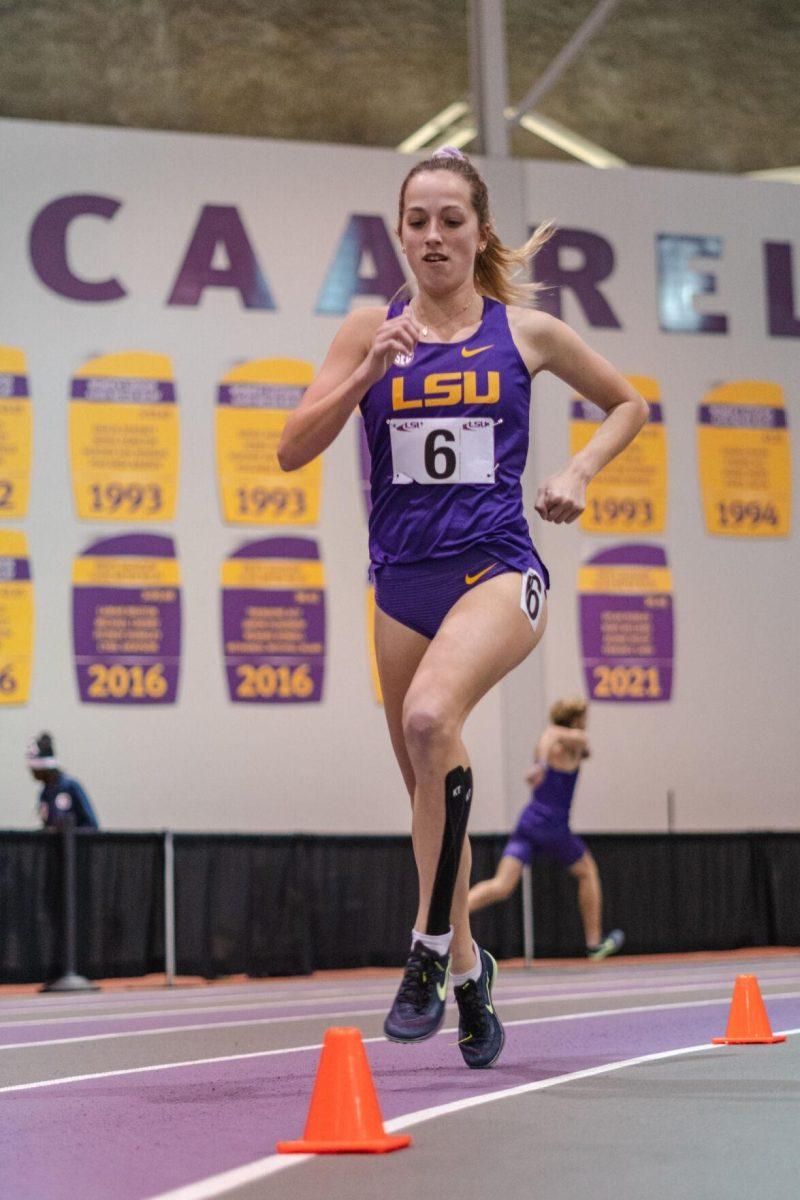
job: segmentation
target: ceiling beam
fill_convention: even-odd
[[[519,124],[526,113],[534,109],[561,77],[568,66],[581,51],[586,44],[605,22],[621,0],[600,0],[591,13],[519,103],[512,111],[513,115],[509,119],[512,125]]]
[[[624,160],[553,120],[531,111],[560,78],[568,66],[605,22],[622,0],[600,0],[587,18],[517,106],[506,106],[505,0],[470,0],[470,56],[472,106],[462,99],[448,106],[398,145],[397,150],[406,154],[447,144],[461,148],[477,140],[477,152],[499,157],[508,156],[510,129],[518,125],[583,162],[599,168],[623,167],[627,165]]]
[[[470,84],[473,119],[477,127],[478,153],[493,157],[507,157],[509,153],[509,128],[504,116],[508,100],[505,0],[469,0],[468,14]]]

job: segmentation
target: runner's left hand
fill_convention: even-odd
[[[535,509],[543,519],[558,524],[575,522],[585,509],[587,479],[569,466],[560,472],[552,476],[542,484],[538,490],[535,505]]]

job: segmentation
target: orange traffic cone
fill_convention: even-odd
[[[406,1147],[411,1143],[410,1135],[390,1136],[385,1133],[379,1103],[359,1029],[343,1027],[327,1029],[303,1137],[299,1141],[279,1142],[276,1148],[279,1153],[382,1153]]]
[[[736,979],[725,1037],[711,1039],[713,1043],[730,1045],[745,1044],[772,1044],[786,1041],[786,1035],[773,1035],[757,979],[755,975],[740,975]]]

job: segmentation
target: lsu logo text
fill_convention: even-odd
[[[479,372],[473,371],[428,374],[424,379],[421,398],[405,395],[406,379],[397,375],[392,381],[392,411],[463,404],[492,404],[500,402],[500,373],[496,371]],[[481,383],[477,382],[481,374]]]

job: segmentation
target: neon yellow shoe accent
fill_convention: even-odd
[[[493,965],[492,978],[489,987],[489,992],[490,1002],[484,1006],[490,1014],[494,1015],[494,1010],[492,1002],[492,991],[496,981],[498,973],[498,968],[497,963],[493,956],[489,955]]]

